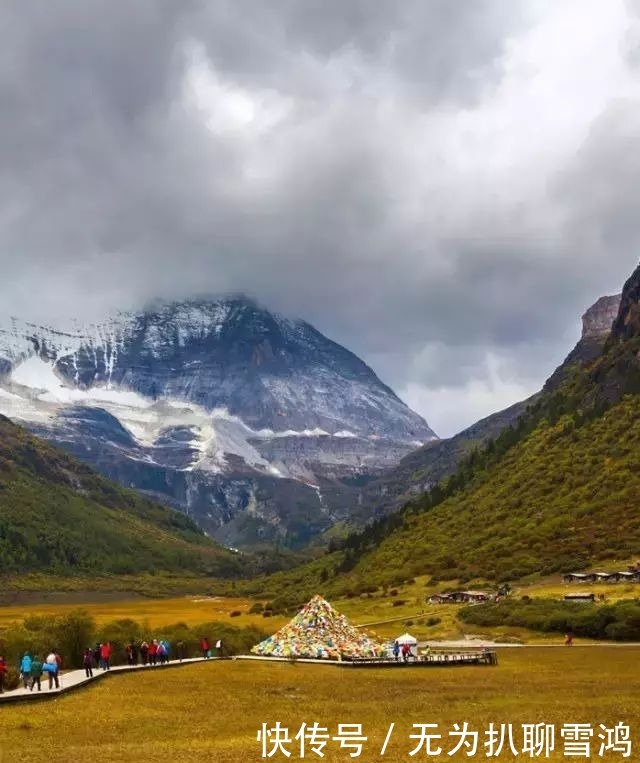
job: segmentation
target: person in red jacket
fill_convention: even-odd
[[[112,650],[111,644],[108,642],[101,644],[100,653],[101,666],[104,672],[105,671],[110,669],[110,661]]]
[[[7,672],[7,664],[4,656],[0,655],[0,694],[2,694],[4,690],[5,677]]]
[[[200,648],[202,652],[202,657],[206,658],[210,657],[210,648],[211,650],[210,643],[208,637],[202,637],[200,641]]]
[[[149,663],[154,666],[157,662],[158,642],[154,638],[150,644],[149,642],[148,655]]]

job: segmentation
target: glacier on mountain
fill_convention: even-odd
[[[205,529],[237,545],[292,535],[297,538],[326,529],[334,520],[348,518],[348,508],[360,484],[396,462],[417,445],[436,437],[423,419],[407,407],[360,359],[306,323],[276,315],[243,298],[158,305],[136,314],[120,313],[104,323],[84,326],[74,321],[63,329],[11,320],[0,326],[0,412],[62,446],[111,477],[191,513]]]

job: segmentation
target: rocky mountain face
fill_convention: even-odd
[[[617,403],[626,395],[638,395],[640,391],[640,264],[624,285],[619,307],[602,355],[594,365],[590,374],[592,389],[591,399],[598,405],[605,406]]]
[[[584,342],[590,339],[600,339],[610,333],[612,326],[618,315],[622,298],[622,294],[615,294],[617,295],[604,296],[597,300],[585,313],[582,317],[582,323],[583,327],[581,341]]]
[[[600,355],[612,329],[612,326],[618,315],[622,294],[600,297],[582,316],[582,333],[580,339],[562,363],[554,372],[546,382],[544,389],[548,391],[556,388],[565,380],[570,369],[577,363],[584,365],[593,361]]]
[[[437,438],[424,420],[405,405],[360,359],[304,322],[276,315],[241,297],[210,301],[184,302],[158,306],[136,314],[120,314],[99,325],[40,326],[13,319],[0,326],[0,412],[58,444],[104,474],[185,511],[207,531],[231,546],[251,546],[273,541],[296,548],[348,515],[361,487],[418,446]]]
[[[640,265],[634,272],[627,281],[624,286],[620,301],[619,309],[616,314],[612,329],[612,343],[622,343],[626,341],[637,339],[640,335]]]

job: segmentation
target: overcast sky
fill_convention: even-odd
[[[1,312],[49,320],[72,314],[92,320],[113,309],[139,307],[149,300],[243,291],[276,310],[304,318],[363,358],[443,436],[534,392],[578,339],[581,312],[600,295],[618,291],[640,256],[640,7],[636,0],[212,0],[68,0],[5,0],[0,7],[0,294]]]

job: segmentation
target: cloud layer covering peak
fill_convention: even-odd
[[[136,308],[154,298],[172,299],[241,291],[280,311],[304,318],[366,359],[443,436],[534,391],[577,339],[582,311],[601,294],[616,292],[639,258],[640,230],[637,197],[640,172],[640,10],[637,2],[488,0],[373,3],[362,0],[215,0],[143,0],[133,3],[10,0],[0,10],[4,39],[0,57],[0,259],[2,312],[44,319],[71,314],[94,319],[116,308]]]

